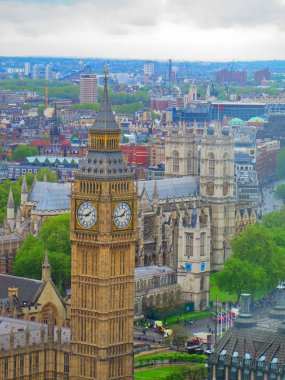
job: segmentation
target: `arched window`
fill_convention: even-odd
[[[56,324],[58,320],[58,314],[56,309],[55,306],[50,303],[47,303],[42,309],[42,318],[41,322],[47,324],[48,322],[51,317],[54,319],[54,323]]]
[[[213,153],[209,153],[208,157],[209,163],[209,175],[210,175],[214,176],[215,174],[215,157]]]
[[[173,154],[173,173],[179,173],[179,153],[176,151],[174,151]]]
[[[223,157],[223,175],[225,178],[228,174],[228,156],[226,152]]]
[[[192,159],[190,151],[187,156],[187,174],[192,174]]]
[[[203,291],[204,289],[204,278],[203,276],[200,280],[200,291]]]

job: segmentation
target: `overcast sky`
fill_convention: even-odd
[[[250,60],[285,59],[285,0],[0,0],[0,55],[26,55],[90,57],[133,58],[187,60]]]

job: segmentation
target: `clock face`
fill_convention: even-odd
[[[130,223],[132,218],[132,213],[130,205],[126,202],[122,202],[118,204],[117,204],[114,210],[114,222],[116,227],[120,229],[126,228]]]
[[[77,219],[82,228],[90,229],[96,224],[97,216],[97,212],[95,207],[91,202],[87,201],[80,204],[77,210]]]

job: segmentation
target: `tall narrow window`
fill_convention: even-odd
[[[228,174],[228,156],[226,152],[223,157],[223,175],[225,178]]]
[[[5,358],[2,365],[3,365],[3,372],[2,370],[3,374],[3,379],[8,379],[8,374],[9,370],[8,372],[9,368],[8,365],[9,361],[8,363],[8,358]]]
[[[19,362],[19,376],[23,376],[24,374],[24,355],[20,355]]]
[[[209,163],[209,175],[210,175],[214,176],[215,174],[215,157],[213,153],[209,153],[208,157]]]
[[[205,245],[206,241],[206,234],[204,231],[202,234],[201,232],[200,239],[200,255],[203,256],[206,254],[206,249]]]
[[[174,151],[173,154],[173,173],[179,173],[179,153],[176,151]]]
[[[192,160],[191,153],[188,153],[187,158],[187,174],[192,174]]]
[[[186,256],[191,257],[189,256],[193,256],[193,233],[186,233]]]
[[[64,353],[64,374],[68,374],[69,372],[69,355],[68,353]]]

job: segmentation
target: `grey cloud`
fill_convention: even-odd
[[[213,28],[213,27],[226,28],[238,26],[274,25],[280,28],[284,28],[285,10],[285,2],[281,0],[237,0],[233,1],[227,0],[177,0],[174,2],[167,0],[167,7],[169,16],[173,22],[194,23],[202,29]]]

